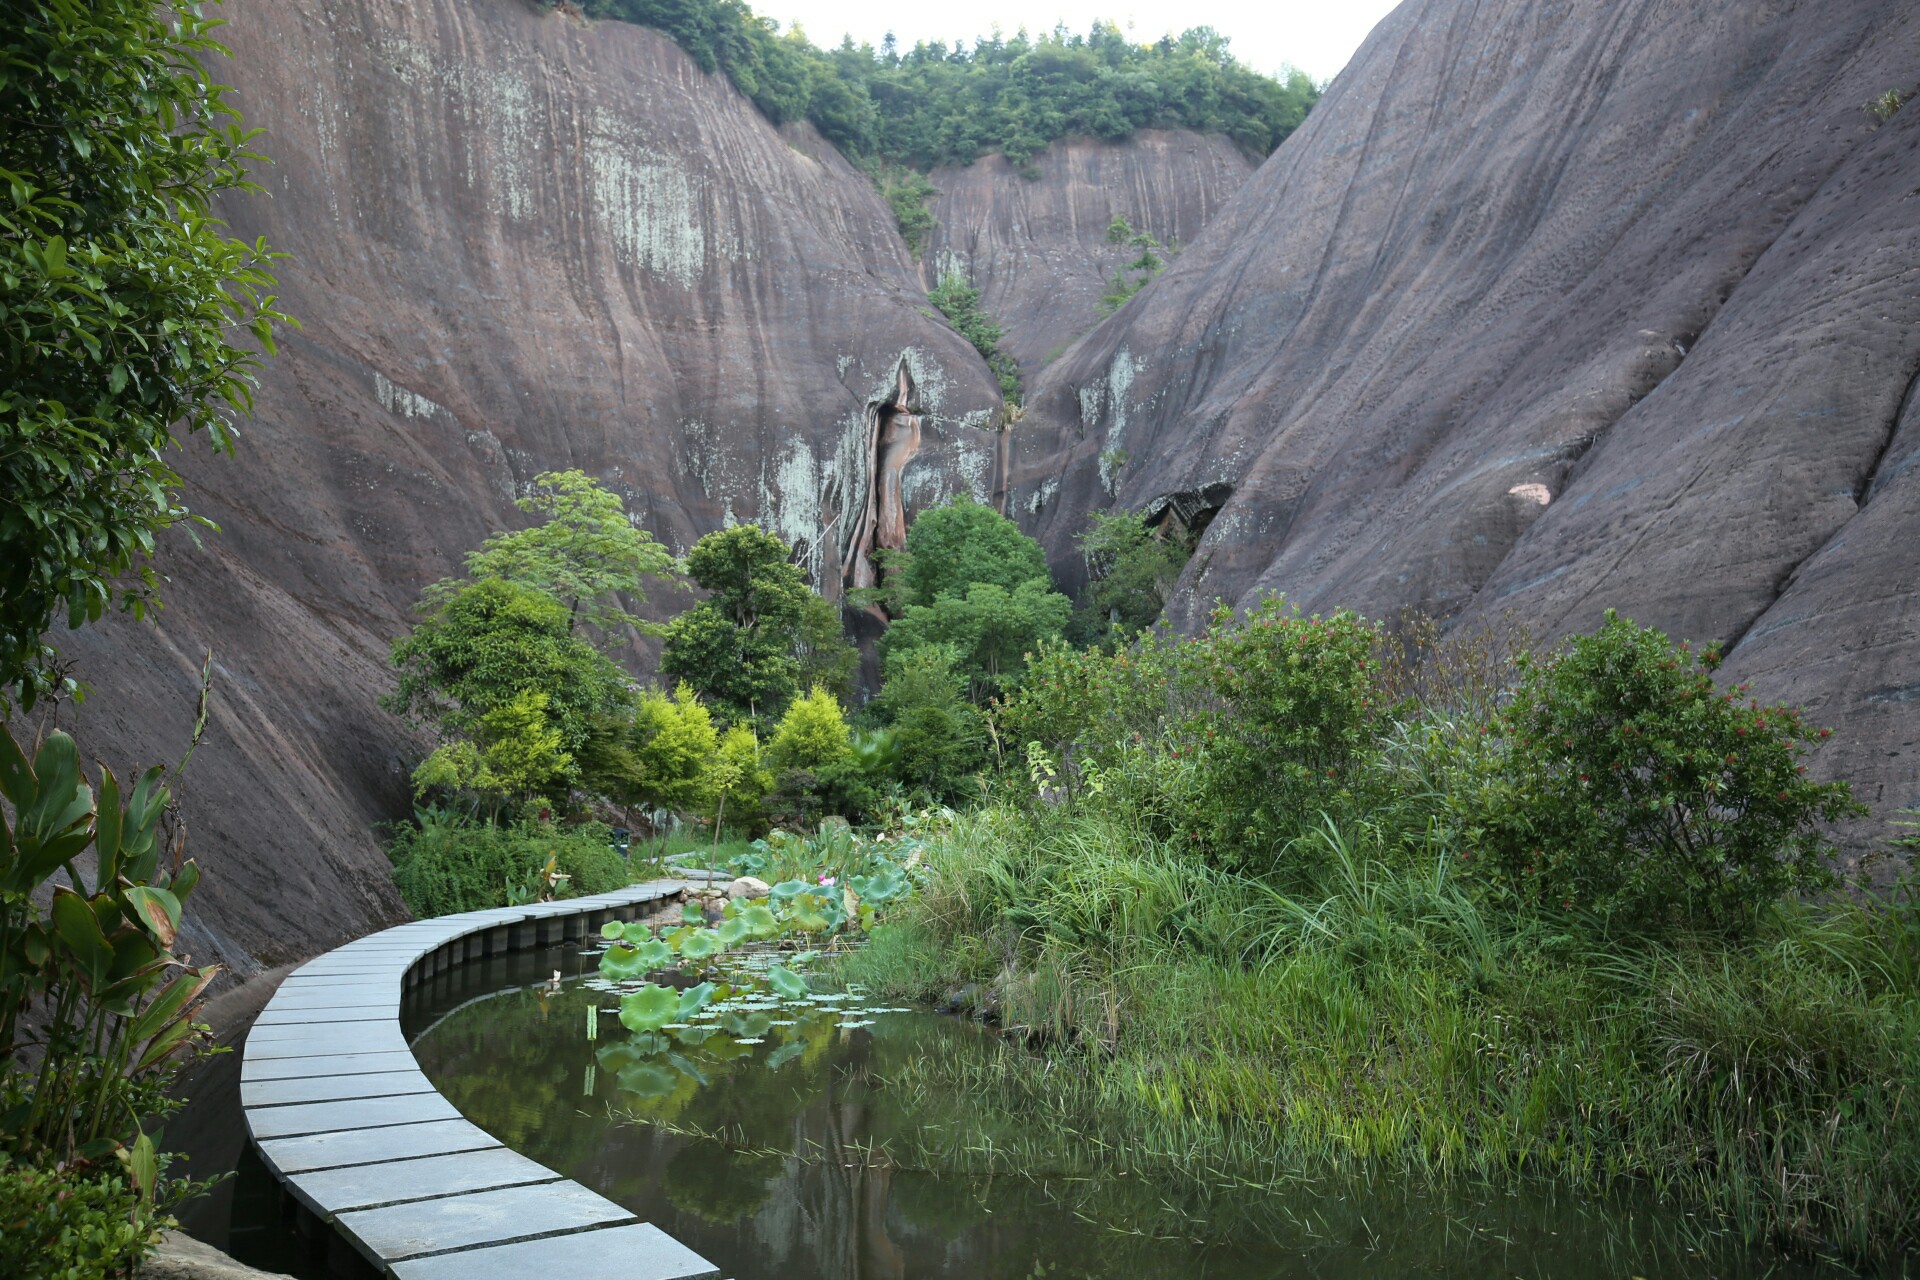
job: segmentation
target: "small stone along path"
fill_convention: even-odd
[[[691,878],[650,882],[594,897],[440,917],[387,929],[320,956],[287,977],[245,1037],[241,1073],[241,1103],[253,1141],[267,1165],[302,1206],[337,1228],[370,1263],[395,1280],[483,1280],[609,1273],[627,1280],[706,1280],[721,1273],[698,1255],[621,1206],[509,1149],[460,1115],[421,1072],[400,1029],[399,1014],[403,991],[466,960],[595,936],[607,921],[636,919],[695,887]]]

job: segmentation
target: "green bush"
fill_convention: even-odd
[[[1176,818],[1192,846],[1220,865],[1260,865],[1270,862],[1284,843],[1317,825],[1321,813],[1346,809],[1363,766],[1371,762],[1385,718],[1376,681],[1379,631],[1353,612],[1301,617],[1276,595],[1238,621],[1223,607],[1204,636],[1180,647],[1176,679],[1182,705],[1165,752],[1191,782],[1176,806]]]
[[[87,1280],[131,1276],[155,1234],[175,1223],[130,1185],[125,1177],[90,1167],[51,1170],[12,1162],[0,1153],[0,1274],[15,1280]]]
[[[1575,638],[1560,655],[1520,661],[1521,681],[1512,703],[1487,726],[1505,749],[1497,774],[1467,799],[1472,871],[1529,901],[1588,912],[1630,928],[1658,930],[1676,926],[1738,930],[1750,926],[1756,910],[1787,893],[1829,886],[1832,845],[1818,825],[1862,812],[1845,783],[1812,782],[1801,759],[1828,731],[1810,729],[1795,709],[1741,700],[1746,688],[1719,689],[1710,677],[1720,658],[1713,648],[1699,654],[1610,612],[1598,634]]]
[[[944,803],[967,793],[972,776],[987,764],[988,733],[985,718],[966,698],[966,681],[957,669],[958,657],[950,646],[934,644],[890,655],[887,668],[887,682],[872,707],[891,732],[890,757],[894,777],[911,795]]]
[[[630,883],[627,863],[611,848],[611,830],[597,822],[562,828],[547,823],[529,822],[506,826],[460,820],[426,820],[424,825],[400,826],[388,848],[394,880],[409,908],[421,918],[508,905],[510,887],[537,886],[548,859],[554,858],[559,872],[568,876],[560,896],[587,896],[607,892]]]

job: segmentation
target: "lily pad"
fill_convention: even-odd
[[[623,1025],[630,1031],[654,1031],[675,1020],[679,1001],[678,994],[671,989],[653,984],[648,984],[639,990],[623,997],[619,1016]]]
[[[768,971],[768,981],[776,992],[786,999],[795,1000],[804,998],[808,992],[807,983],[799,975],[782,966],[774,965]]]

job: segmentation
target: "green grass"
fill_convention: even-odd
[[[935,996],[958,981],[990,987],[1009,1026],[1024,1028],[1043,1051],[965,1069],[928,1061],[893,1087],[1003,1099],[1018,1136],[998,1147],[937,1152],[954,1168],[1032,1169],[1095,1148],[1145,1167],[1283,1184],[1332,1173],[1500,1183],[1541,1176],[1597,1191],[1646,1186],[1746,1239],[1840,1253],[1859,1262],[1898,1256],[1920,1240],[1920,918],[1908,901],[1778,906],[1750,938],[1609,936],[1599,921],[1523,909],[1452,879],[1445,850],[1389,848],[1363,825],[1310,833],[1290,850],[1292,895],[1257,877],[1199,866],[1112,816],[983,810],[928,848],[929,882],[901,919],[848,961],[848,976],[894,998]]]
[[[712,833],[683,828],[652,840],[634,840],[630,847],[630,859],[635,867],[662,868],[657,874],[670,874],[668,860],[684,854],[692,854],[698,857],[683,859],[683,865],[702,867],[714,866],[725,870],[728,859],[749,851],[751,842],[746,836],[730,831],[723,831],[717,845]],[[651,874],[637,878],[654,878]]]

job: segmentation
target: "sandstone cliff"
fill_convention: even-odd
[[[196,442],[182,453],[194,508],[219,522],[220,534],[172,538],[159,563],[173,581],[157,628],[120,622],[62,641],[97,692],[79,719],[83,745],[123,769],[179,753],[203,649],[217,659],[213,727],[184,781],[192,847],[209,874],[195,902],[190,949],[240,968],[313,952],[401,916],[373,825],[406,812],[405,773],[420,746],[373,702],[389,685],[383,655],[423,584],[450,572],[487,531],[523,521],[510,505],[518,486],[546,468],[580,467],[617,488],[650,530],[677,550],[730,519],[758,519],[805,547],[810,569],[832,588],[873,484],[872,441],[908,395],[917,450],[889,458],[889,500],[912,510],[960,489],[991,498],[1000,395],[976,353],[933,318],[887,209],[860,175],[806,127],[777,133],[723,78],[705,75],[664,36],[626,24],[585,24],[517,0],[254,0],[229,6],[224,37],[237,56],[217,69],[277,163],[259,174],[267,195],[231,206],[233,226],[292,255],[280,271],[286,308],[305,322],[267,369],[236,460],[210,459]]]
[[[929,204],[937,223],[923,251],[921,277],[928,290],[936,286],[943,271],[957,269],[981,290],[981,307],[1007,330],[1003,345],[1030,379],[1074,340],[1100,323],[1100,303],[1115,273],[1140,251],[1108,243],[1107,231],[1116,216],[1171,247],[1193,240],[1253,172],[1253,164],[1226,138],[1176,130],[1148,130],[1121,144],[1079,138],[1054,144],[1035,157],[1025,174],[996,153],[964,168],[939,169],[930,176],[939,193]]]
[[[1209,523],[1172,613],[1190,626],[1210,602],[1283,590],[1311,610],[1345,605],[1388,618],[1407,608],[1471,618],[1513,613],[1543,637],[1596,626],[1606,606],[1680,635],[1731,645],[1730,673],[1838,728],[1818,768],[1855,779],[1880,815],[1920,800],[1920,549],[1920,106],[1878,123],[1861,104],[1920,76],[1920,12],[1901,0],[1584,0],[1548,7],[1521,1],[1407,0],[1373,35],[1299,131],[1247,183],[1164,276],[1046,371],[1014,436],[1012,501],[1069,580],[1080,573],[1071,544],[1088,511],[1117,504]]]

